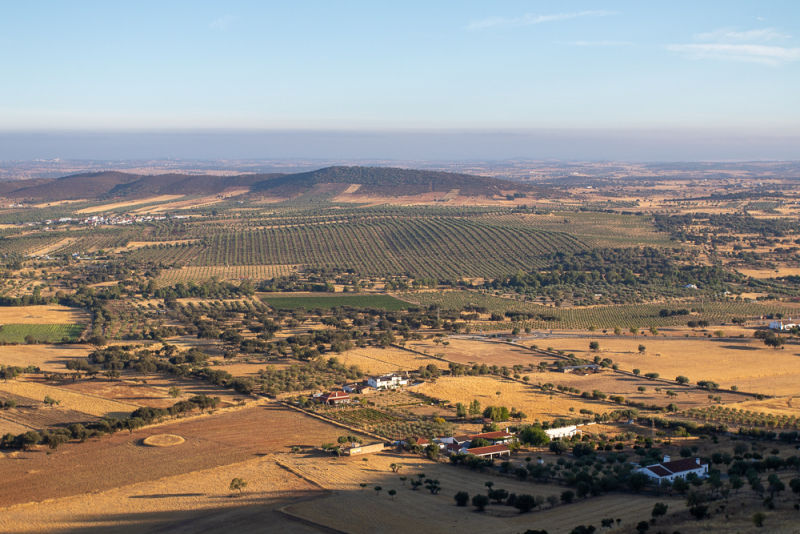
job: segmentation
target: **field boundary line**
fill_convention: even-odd
[[[290,507],[312,500],[325,499],[330,498],[334,495],[330,492],[329,494],[291,504],[275,509],[276,512],[294,521],[313,527],[322,531],[334,534],[349,534],[349,533],[312,521],[294,514],[286,509]]]
[[[314,417],[337,426],[377,439],[383,442],[387,442],[389,440],[374,433],[353,427],[332,419],[313,413],[308,412],[290,404],[285,401],[278,401],[285,406],[309,416]]]
[[[276,458],[275,461],[276,465],[288,471],[298,477],[310,483],[324,491],[330,495],[334,491],[323,486],[315,480],[303,474],[289,465],[282,463],[280,459]]]

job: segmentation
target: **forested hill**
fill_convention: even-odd
[[[447,192],[458,188],[461,194],[472,195],[484,195],[489,196],[503,194],[508,191],[534,192],[540,188],[499,179],[471,175],[432,171],[383,167],[329,167],[318,170],[282,176],[260,182],[254,185],[254,190],[267,192],[271,190],[283,193],[297,193],[321,184],[357,184],[362,186],[360,192],[379,194],[419,194],[431,192]]]
[[[534,193],[538,196],[556,196],[555,191],[499,179],[452,173],[380,167],[329,167],[313,171],[294,174],[257,174],[226,176],[171,174],[157,175],[141,175],[118,172],[83,173],[54,179],[42,179],[7,182],[0,182],[0,197],[22,200],[51,201],[79,199],[104,200],[115,198],[140,198],[169,194],[200,195],[214,195],[230,189],[248,189],[262,194],[289,197],[307,192],[320,185],[331,184],[334,192],[339,189],[343,191],[350,185],[360,185],[359,193],[382,195],[408,195],[457,190],[463,195],[500,195],[510,191]]]

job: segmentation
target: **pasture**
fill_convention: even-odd
[[[0,343],[25,343],[31,335],[36,342],[49,343],[59,342],[63,340],[73,341],[79,338],[85,329],[85,325],[73,324],[3,324],[0,328]]]

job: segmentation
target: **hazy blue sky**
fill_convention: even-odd
[[[422,131],[447,137],[451,131],[543,136],[556,129],[564,140],[558,158],[586,132],[600,139],[635,139],[637,130],[654,139],[681,139],[682,134],[710,142],[709,159],[730,156],[756,157],[733,147],[750,140],[774,150],[762,157],[800,158],[796,142],[800,133],[800,1],[651,1],[363,2],[177,2],[137,2],[6,2],[0,8],[0,131],[22,147],[31,136],[9,137],[13,132],[201,130],[335,130],[397,132],[385,138],[407,139],[408,132]],[[331,145],[294,135],[283,156],[308,156]],[[360,155],[392,157],[390,143],[377,151]],[[534,146],[517,156],[546,157]],[[574,157],[590,157],[578,147],[573,147]],[[10,159],[9,149],[0,147],[0,157]],[[172,150],[180,152],[181,143],[174,137]]]

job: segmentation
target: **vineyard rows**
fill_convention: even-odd
[[[190,263],[199,266],[225,265],[300,264],[317,267],[351,268],[366,275],[404,274],[437,278],[457,278],[463,276],[480,276],[489,277],[543,266],[542,256],[557,251],[573,251],[586,248],[579,240],[565,233],[502,225],[466,219],[421,218],[417,219],[380,219],[363,223],[232,231],[207,237],[208,246]]]
[[[270,279],[276,277],[285,276],[298,270],[299,265],[242,265],[228,267],[218,266],[185,267],[178,269],[163,270],[157,280],[160,286],[170,286],[180,282],[185,283],[190,281],[201,282],[209,280],[214,276],[222,280],[231,280],[250,279],[254,281]]]

